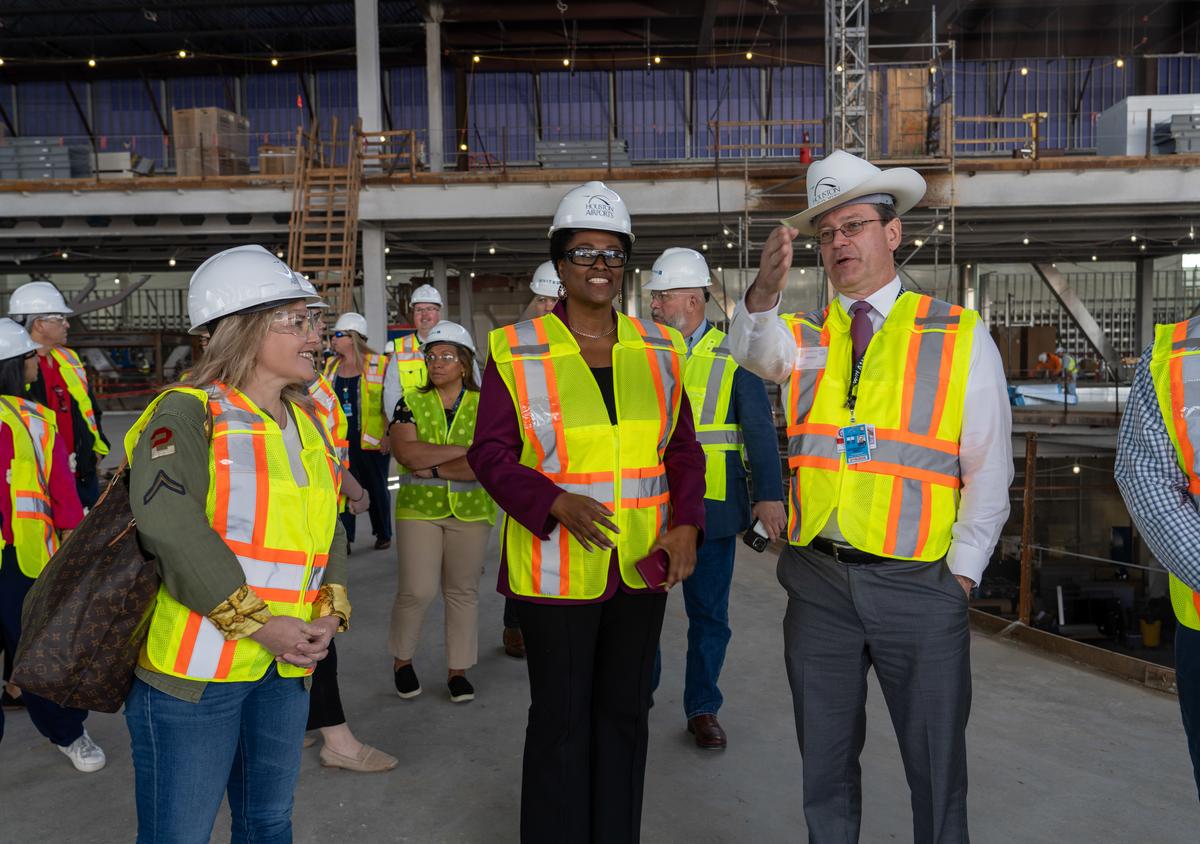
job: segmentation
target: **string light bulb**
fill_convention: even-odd
[[[94,68],[98,65],[94,58],[89,58],[86,65],[90,68]]]
[[[1136,243],[1138,239],[1136,233],[1134,233],[1130,235],[1130,242],[1132,242]]]
[[[702,251],[706,251],[710,248],[707,242],[705,242],[701,244],[701,249]]]
[[[493,245],[489,247],[488,251],[489,255],[495,255],[496,253],[496,247]]]
[[[1146,246],[1143,242],[1143,244],[1140,244],[1140,251],[1146,251]]]
[[[175,258],[171,257],[168,261],[168,266],[171,267],[175,267],[177,262]]]
[[[384,255],[390,254],[390,246],[385,246],[384,251]]]
[[[1022,238],[1022,244],[1025,245],[1029,245],[1030,241],[1029,237],[1027,235]]]
[[[272,57],[270,60],[270,65],[273,67],[278,67],[279,63],[279,59],[276,57]]]
[[[1118,57],[1115,62],[1115,67],[1119,69],[1125,67],[1125,63],[1124,58]]]
[[[1188,238],[1194,241],[1195,237],[1195,233],[1194,226],[1189,225]]]
[[[572,61],[568,58],[563,58],[562,63],[564,67],[569,67]]]
[[[916,238],[913,242],[913,246],[919,248],[924,245],[924,241],[920,238]]]
[[[753,52],[749,51],[747,51],[744,57],[748,60],[752,60],[753,58]]]
[[[1072,472],[1077,475],[1081,474],[1082,468],[1079,464],[1074,464],[1072,467]]]
[[[459,150],[463,152],[469,151],[468,150],[468,145],[465,143],[461,143],[459,146]]]
[[[69,257],[69,253],[65,250],[61,252],[61,258],[66,261]]]
[[[477,64],[481,62],[481,56],[477,54],[476,54],[472,56],[472,62]]]
[[[1098,256],[1093,254],[1091,257],[1091,261],[1095,262],[1098,261]]]
[[[929,69],[929,73],[931,76],[936,74],[938,71],[936,66],[930,66]]]
[[[653,62],[656,66],[657,65],[661,64],[662,59],[660,55],[655,55],[653,58]]]
[[[282,249],[278,249],[275,254],[277,258],[281,259],[285,256]]]
[[[180,49],[177,54],[179,59],[186,59],[188,56],[186,49]]]
[[[835,72],[840,73],[844,72],[844,68],[842,64],[838,64],[835,68]]]
[[[1,56],[0,58],[0,67],[4,66],[5,63],[3,58]]]
[[[1028,67],[1021,67],[1020,70],[1020,75],[1023,76],[1028,76],[1029,71]]]
[[[941,233],[944,229],[944,223],[940,222],[938,222],[936,226],[936,230]]]

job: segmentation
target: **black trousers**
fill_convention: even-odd
[[[1184,728],[1198,791],[1200,793],[1200,632],[1178,623],[1176,633],[1176,674],[1179,700]]]
[[[635,844],[639,841],[648,735],[647,717],[651,698],[651,676],[667,599],[664,593],[634,595],[619,591],[606,602],[588,605],[517,603],[517,611],[525,640],[531,697],[523,760],[521,823],[521,844]]]
[[[370,498],[368,513],[371,522],[372,532],[377,539],[392,539],[392,524],[387,476],[390,456],[377,451],[363,450],[358,443],[351,443],[349,453],[350,472],[366,491]],[[344,510],[340,516],[347,534],[348,541],[353,542],[355,537],[356,516]]]
[[[334,641],[330,640],[328,656],[318,663],[312,677],[309,699],[309,711],[306,731],[343,724],[346,720],[341,704],[337,673],[337,656]]]

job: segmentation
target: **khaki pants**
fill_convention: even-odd
[[[395,533],[399,566],[398,587],[391,616],[389,648],[393,658],[411,661],[416,651],[425,614],[440,588],[445,602],[445,633],[448,667],[452,670],[464,670],[476,664],[478,656],[478,589],[491,526],[485,521],[465,522],[452,517],[435,520],[397,520]]]

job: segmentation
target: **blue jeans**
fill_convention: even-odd
[[[292,837],[291,815],[309,703],[301,678],[283,679],[273,667],[258,682],[210,683],[197,704],[170,696],[137,679],[124,705],[135,771],[138,826],[137,844],[204,844],[210,841],[212,828],[224,794],[228,793],[232,822],[232,844],[290,844]]]
[[[688,642],[683,703],[686,717],[690,718],[702,714],[717,714],[723,702],[723,697],[717,685],[731,634],[728,615],[728,609],[737,537],[733,536],[715,539],[706,539],[698,550],[695,571],[682,585],[685,607],[689,621],[687,638]],[[653,687],[657,688],[661,670],[661,649],[654,668]]]

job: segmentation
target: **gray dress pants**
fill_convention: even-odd
[[[784,619],[785,657],[803,766],[803,804],[811,844],[853,844],[858,841],[862,809],[860,753],[865,742],[867,670],[875,668],[897,736],[911,796],[915,844],[957,844],[968,841],[966,805],[967,777],[965,733],[972,696],[966,595],[944,562],[922,563],[879,559],[873,563],[848,564],[811,549],[789,546],[780,556],[776,575],[790,598]]]

